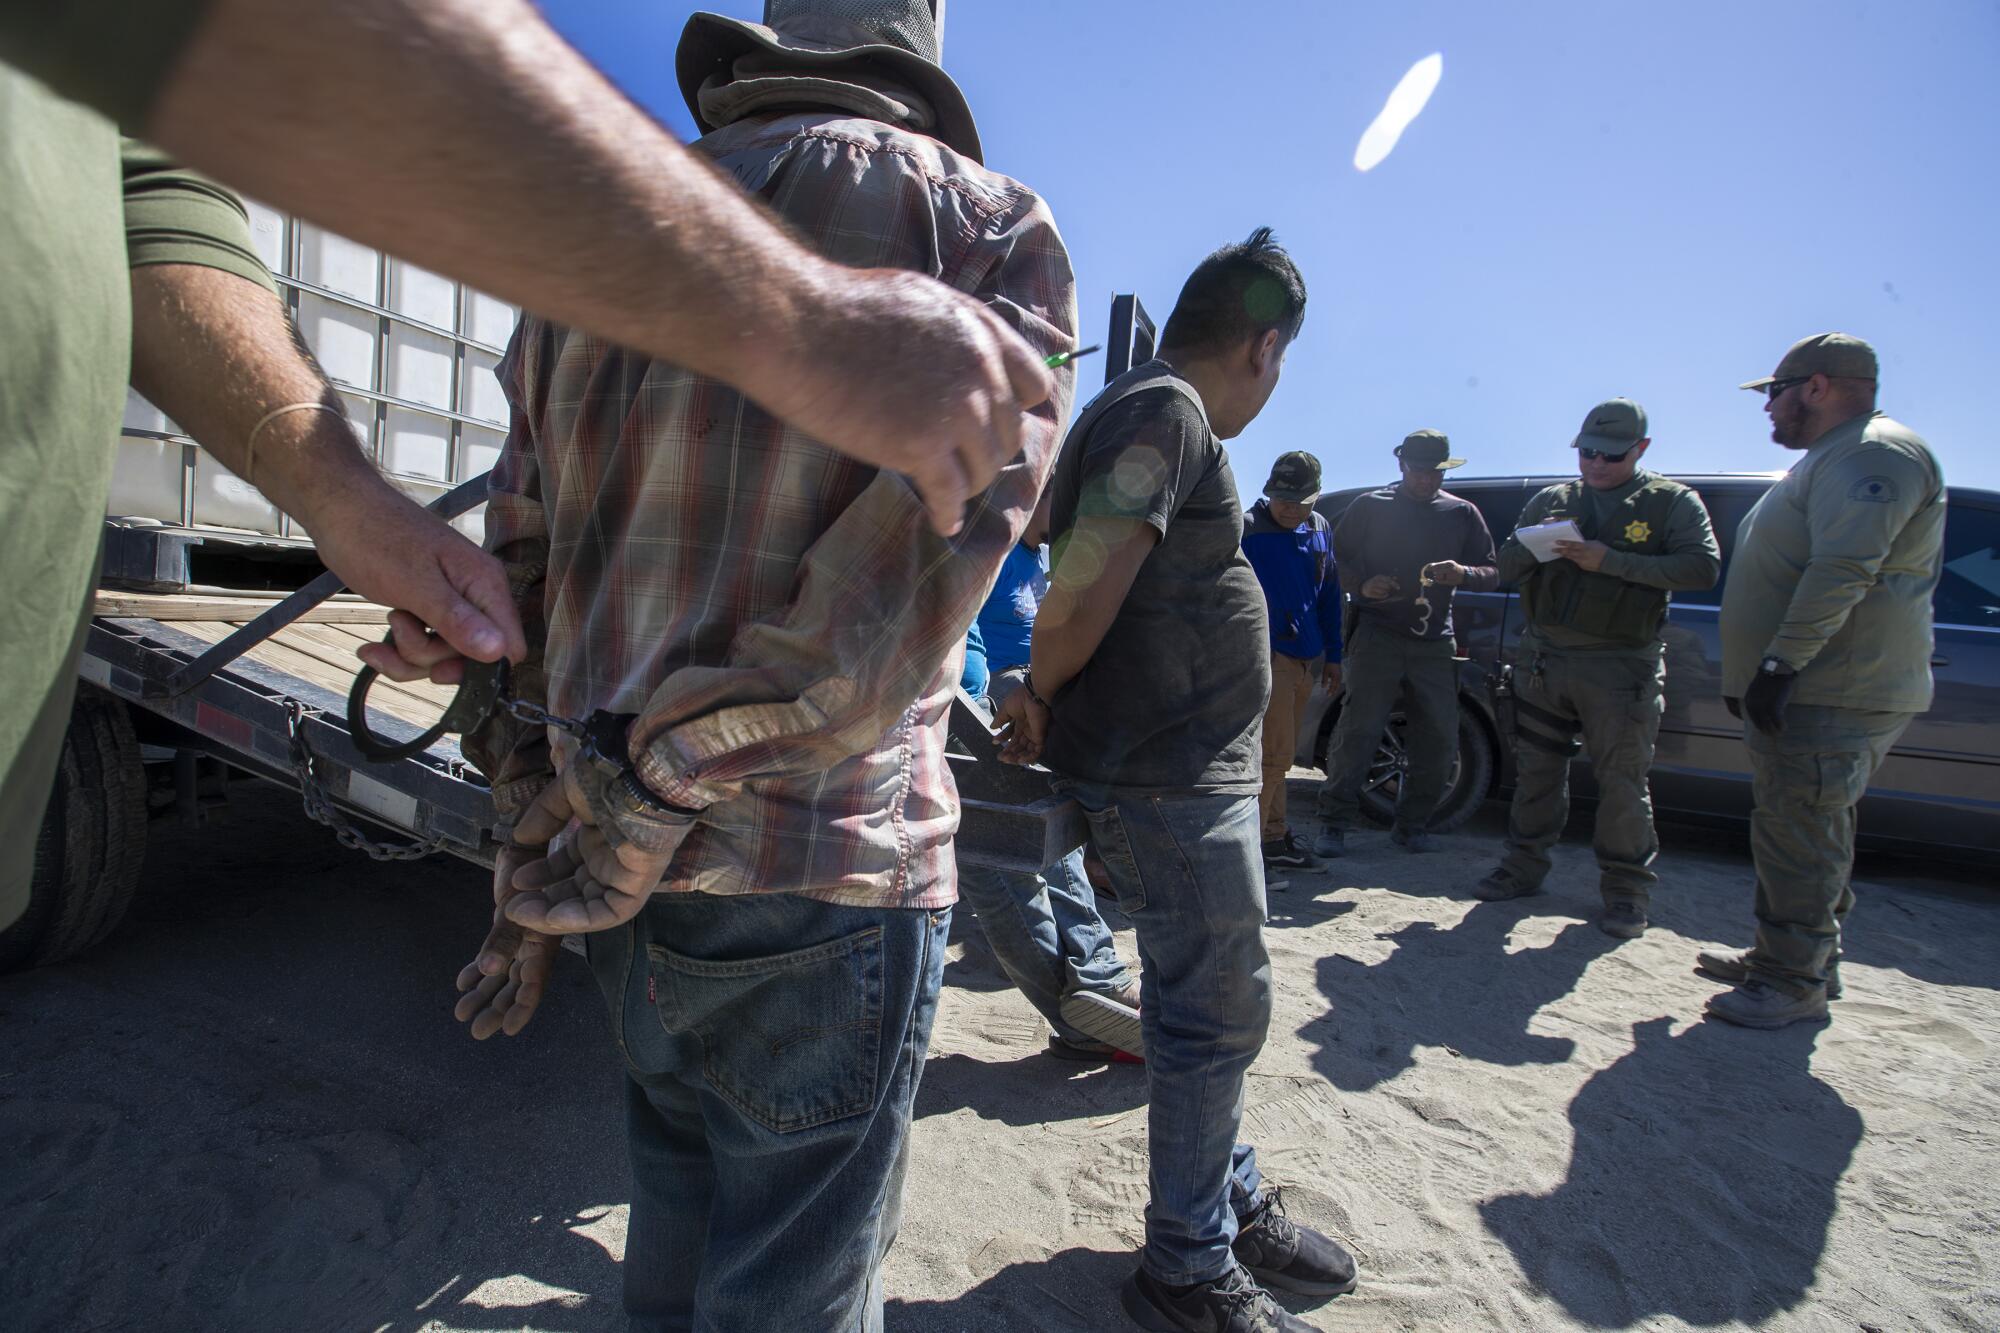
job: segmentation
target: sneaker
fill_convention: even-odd
[[[1716,995],[1707,1002],[1706,1014],[1742,1026],[1760,1029],[1778,1029],[1800,1021],[1823,1021],[1829,1016],[1824,988],[1818,988],[1806,996],[1797,996],[1779,989],[1753,975],[1733,990]]]
[[[1121,1287],[1121,1303],[1126,1313],[1139,1327],[1158,1333],[1313,1333],[1312,1326],[1280,1307],[1239,1264],[1215,1280],[1185,1289],[1170,1288],[1140,1268]]]
[[[1351,1255],[1333,1240],[1316,1231],[1291,1222],[1285,1215],[1280,1189],[1272,1188],[1263,1195],[1257,1210],[1239,1221],[1239,1231],[1232,1248],[1236,1258],[1263,1286],[1295,1294],[1311,1296],[1330,1296],[1352,1291],[1357,1283],[1357,1267]]]
[[[1338,858],[1344,856],[1346,852],[1344,829],[1333,827],[1323,828],[1312,843],[1312,850],[1315,855],[1324,858]]]
[[[1647,927],[1648,919],[1644,908],[1634,903],[1615,903],[1607,906],[1597,925],[1605,934],[1622,939],[1634,939],[1643,935]]]
[[[1064,1024],[1126,1054],[1144,1058],[1142,1029],[1137,1004],[1127,1005],[1113,995],[1095,991],[1077,990],[1064,995],[1060,1002],[1059,1011]]]
[[[1437,850],[1432,836],[1428,831],[1396,829],[1392,831],[1391,842],[1410,853],[1428,853]]]
[[[1471,889],[1472,895],[1482,901],[1495,902],[1534,895],[1542,892],[1539,883],[1530,883],[1513,871],[1502,866],[1490,872]]]
[[[1748,960],[1751,950],[1704,950],[1698,951],[1695,970],[1712,978],[1739,985],[1751,976]],[[1826,997],[1829,1001],[1839,999],[1843,992],[1839,973],[1840,959],[1837,953],[1828,966],[1825,988]]]
[[[1076,1063],[1099,1065],[1111,1063],[1144,1064],[1143,1056],[1130,1053],[1103,1042],[1091,1041],[1074,1041],[1053,1033],[1048,1036],[1046,1053],[1053,1058]]]
[[[1267,867],[1312,869],[1317,867],[1319,863],[1297,835],[1288,829],[1281,837],[1263,840],[1262,849],[1263,861]]]

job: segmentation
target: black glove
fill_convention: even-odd
[[[1724,703],[1731,717],[1740,720],[1743,715],[1740,701],[1737,697],[1724,696]]]
[[[1742,700],[1743,709],[1751,725],[1768,735],[1780,734],[1783,729],[1783,715],[1797,682],[1797,673],[1789,668],[1774,670],[1768,668],[1761,669],[1753,678]]]

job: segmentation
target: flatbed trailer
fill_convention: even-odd
[[[246,774],[299,792],[304,812],[351,849],[378,859],[413,859],[441,853],[489,867],[498,848],[490,789],[447,734],[412,756],[381,764],[365,758],[348,725],[348,693],[359,664],[354,650],[386,633],[388,608],[336,596],[330,576],[284,600],[228,589],[100,590],[79,669],[79,693],[64,761],[37,852],[35,899],[27,919],[0,936],[0,967],[55,962],[88,948],[117,927],[136,887],[148,819],[172,815],[201,820],[225,790],[228,774]],[[980,707],[961,692],[952,709],[948,754],[963,806],[956,854],[966,863],[1030,872],[1056,860],[1087,837],[1081,810],[1049,791],[1046,773],[1000,764]],[[380,740],[401,744],[423,735],[448,708],[456,687],[377,680],[368,697],[368,726]]]

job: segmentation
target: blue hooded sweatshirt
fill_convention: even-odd
[[[1323,655],[1330,662],[1342,661],[1342,599],[1333,552],[1330,524],[1317,510],[1297,529],[1282,528],[1272,517],[1267,499],[1259,499],[1245,515],[1242,548],[1265,593],[1273,650],[1308,662]]]

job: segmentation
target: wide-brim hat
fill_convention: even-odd
[[[691,14],[676,50],[676,74],[680,88],[699,129],[705,134],[719,128],[705,119],[698,101],[701,87],[713,74],[728,71],[739,57],[756,51],[779,55],[804,67],[831,67],[863,58],[883,71],[905,80],[930,103],[937,122],[932,135],[954,150],[983,164],[983,148],[966,98],[941,65],[941,39],[935,14],[937,0],[767,0],[763,24],[707,12]]]

